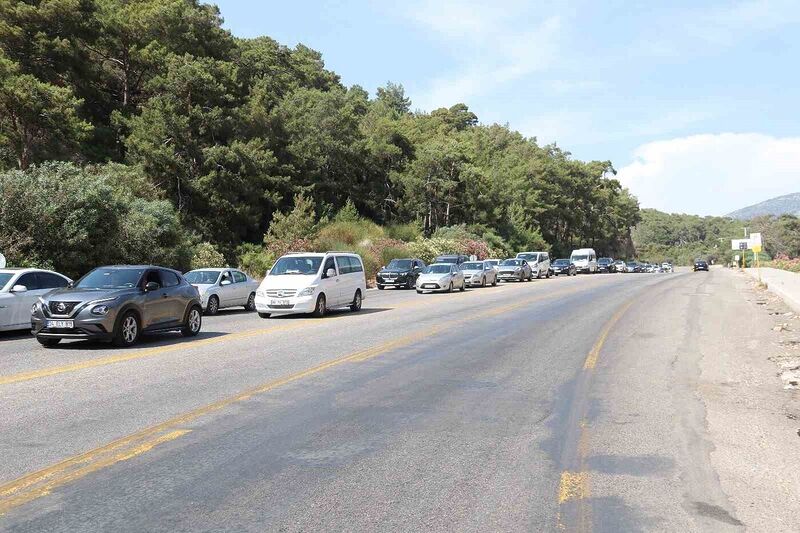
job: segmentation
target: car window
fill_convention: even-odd
[[[180,280],[177,275],[173,272],[165,270],[161,270],[160,273],[161,283],[162,287],[174,287],[180,284]]]
[[[15,285],[21,285],[25,286],[29,290],[37,290],[40,288],[37,274],[32,272],[21,275],[15,283]]]
[[[351,265],[351,272],[363,272],[363,266],[359,257],[351,257],[349,258]]]
[[[334,258],[332,257],[328,257],[330,258],[327,258],[324,264],[323,271],[323,275],[327,276],[327,270],[332,269],[336,270]]]
[[[55,274],[43,272],[38,273],[38,277],[40,288],[47,289],[65,287],[68,285],[68,281],[64,278]]]
[[[158,271],[151,270],[147,272],[144,282],[145,284],[153,282],[158,284],[160,287],[162,282]]]
[[[349,258],[345,256],[336,256],[336,261],[338,268],[339,274],[347,274],[351,272],[351,268]]]
[[[237,271],[233,272],[234,281],[237,283],[241,283],[247,281],[246,275],[241,272]]]
[[[224,281],[228,281],[232,283],[233,281],[230,271],[224,271],[220,279],[220,284]]]

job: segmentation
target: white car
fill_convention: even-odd
[[[579,273],[588,273],[593,274],[598,272],[597,259],[597,255],[594,249],[588,248],[579,249],[573,250],[570,257],[570,261],[574,263]]]
[[[71,283],[71,279],[59,273],[47,270],[35,269],[0,269],[0,331],[31,329],[31,308],[38,302],[40,297],[55,289],[66,287]]]
[[[259,282],[237,269],[225,268],[208,268],[192,270],[183,275],[187,281],[197,288],[200,296],[201,304],[206,314],[215,315],[220,309],[241,306],[250,311],[255,310],[255,298]]]
[[[418,277],[416,284],[417,293],[430,292],[451,292],[455,289],[465,291],[465,283],[464,274],[457,265],[449,263],[436,263],[428,266],[426,270]]]
[[[279,258],[261,283],[256,293],[255,305],[260,317],[265,318],[275,315],[310,313],[317,317],[326,316],[328,309],[348,307],[354,312],[360,310],[366,293],[366,281],[362,259],[359,255],[347,252],[326,252],[324,253],[290,253]]]
[[[477,286],[484,287],[488,285],[497,286],[497,272],[489,261],[471,261],[460,264],[466,286]]]
[[[673,266],[669,262],[666,262],[662,263],[661,268],[662,272],[669,273],[673,272]]]
[[[523,259],[527,261],[531,269],[533,277],[538,279],[542,277],[550,278],[551,272],[551,262],[548,252],[521,252],[516,255],[516,259]]]

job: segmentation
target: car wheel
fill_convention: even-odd
[[[217,296],[213,295],[209,298],[206,309],[206,314],[210,316],[216,315],[219,310],[219,300]]]
[[[317,299],[316,305],[314,310],[312,314],[314,317],[321,318],[325,316],[327,312],[326,299],[324,294],[320,294]]]
[[[415,291],[419,294],[422,294],[423,292],[423,291],[418,289]]]
[[[377,285],[378,290],[384,290],[385,288],[385,287],[381,285]]]
[[[132,311],[128,311],[121,318],[113,335],[113,345],[120,347],[125,347],[132,346],[138,340],[140,332],[140,324],[137,315]]]
[[[258,312],[258,316],[263,319],[267,319],[271,317],[270,313],[268,313]]]
[[[461,291],[459,292],[464,292],[465,290],[465,282],[462,281],[462,282],[461,286],[459,290]]]
[[[453,285],[452,281],[451,281],[448,288],[448,293],[452,293],[453,291]]]
[[[181,330],[182,335],[185,337],[192,337],[198,335],[202,326],[202,315],[201,308],[196,306],[191,308],[188,314],[185,325]]]
[[[550,270],[548,270],[546,274],[546,279],[549,279],[551,276]]]
[[[481,287],[486,287],[486,280],[484,276],[481,281]]]
[[[406,288],[409,289],[409,290],[414,288],[415,286],[415,281],[413,280],[409,280],[407,283]]]
[[[59,344],[61,340],[60,338],[53,338],[37,337],[36,340],[44,347],[48,348],[53,347]]]
[[[351,311],[356,312],[360,311],[362,304],[362,298],[361,291],[357,290],[354,296],[354,298],[350,306]]]
[[[495,287],[496,287],[498,283],[498,281],[496,277],[493,279],[492,286]]]
[[[256,308],[255,303],[255,293],[251,293],[248,298],[246,305],[244,307],[246,311],[251,311],[249,312],[255,311]]]

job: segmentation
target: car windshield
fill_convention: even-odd
[[[518,258],[528,260],[535,260],[538,256],[538,254],[532,253],[521,253],[517,255]]]
[[[391,269],[406,270],[411,269],[412,259],[394,259],[389,262],[387,268]]]
[[[313,275],[317,273],[322,262],[323,257],[317,256],[286,256],[279,259],[272,268],[269,273],[270,276],[283,275]]]
[[[565,259],[558,259],[553,262],[553,265],[560,266],[565,266],[569,264],[569,260]]]
[[[636,262],[628,262],[627,265],[630,266],[636,266]]]
[[[518,266],[522,265],[522,260],[518,259],[506,259],[508,260],[504,260],[501,264],[501,266]]]
[[[449,273],[451,268],[448,264],[438,264],[436,265],[432,265],[427,268],[427,273],[432,274],[440,274]]]
[[[438,263],[443,263],[454,264],[458,262],[458,257],[454,256],[443,256],[436,259],[437,264]]]
[[[481,270],[485,267],[484,266],[482,262],[466,262],[468,263],[463,263],[461,266],[462,270]]]
[[[202,270],[192,271],[185,275],[185,279],[191,284],[203,285],[204,284],[215,284],[220,274],[220,271]]]
[[[500,261],[498,260],[487,260],[488,263],[494,266],[499,265],[500,263]]]
[[[571,257],[573,261],[580,261],[587,260],[589,256],[585,255],[575,255]]]
[[[145,271],[145,268],[97,268],[86,275],[75,284],[75,287],[87,289],[110,289],[129,288],[136,287]]]
[[[607,264],[612,262],[611,259],[607,258],[600,258],[598,261],[598,262],[603,264]]]
[[[13,274],[9,273],[0,273],[0,289],[2,289],[9,281],[13,276]]]

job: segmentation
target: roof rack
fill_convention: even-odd
[[[352,251],[334,250],[332,251],[328,251],[324,253],[346,253],[356,255],[356,253]]]

